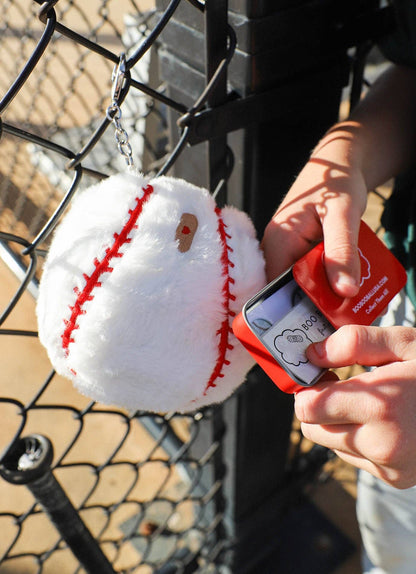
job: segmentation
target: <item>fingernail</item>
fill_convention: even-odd
[[[308,358],[310,358],[309,355],[311,353],[322,360],[325,357],[326,353],[326,349],[324,340],[321,342],[313,343],[308,347],[307,352]],[[313,360],[313,355],[312,358]]]
[[[352,276],[345,273],[339,273],[339,274],[336,280],[336,284],[339,291],[346,297],[351,297],[357,294],[359,286],[356,280]]]

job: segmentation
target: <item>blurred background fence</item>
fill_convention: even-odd
[[[292,399],[280,392],[255,368],[239,392],[223,405],[184,416],[173,413],[157,416],[138,411],[134,415],[87,401],[54,373],[37,339],[34,306],[43,259],[53,229],[76,191],[126,167],[114,141],[114,129],[105,111],[111,103],[112,72],[125,52],[127,73],[120,99],[124,129],[129,134],[135,165],[148,175],[169,173],[215,191],[218,203],[231,203],[250,213],[259,235],[321,134],[339,117],[340,106],[354,104],[360,96],[366,55],[391,21],[388,5],[376,0],[91,0],[1,0],[0,31],[0,260],[0,366],[0,574],[105,572],[141,573],[329,573],[351,549],[332,532],[333,544],[324,551],[312,541],[326,525],[304,499],[304,489],[314,481],[331,455],[319,447],[305,448],[293,422]],[[296,541],[304,540],[305,553],[298,553],[290,532],[296,530]]]

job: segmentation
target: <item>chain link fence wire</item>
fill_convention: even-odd
[[[224,485],[226,463],[223,446],[227,431],[221,407],[183,416],[171,414],[157,416],[142,412],[130,414],[86,400],[53,372],[37,340],[33,301],[52,231],[76,191],[125,167],[123,155],[117,151],[112,116],[105,113],[111,102],[112,73],[125,53],[126,79],[121,88],[122,125],[128,135],[136,168],[153,175],[168,173],[179,157],[186,157],[189,140],[205,138],[195,131],[193,121],[208,105],[214,108],[226,86],[227,69],[237,49],[234,27],[221,23],[227,46],[212,65],[208,79],[189,104],[174,96],[159,76],[160,33],[169,29],[174,13],[185,5],[199,22],[207,7],[201,0],[161,0],[156,8],[151,0],[46,0],[3,0],[0,21],[0,136],[0,256],[18,279],[2,279],[0,329],[2,375],[0,381],[0,573],[132,573],[228,573],[234,541],[225,519],[227,496]],[[316,449],[305,459],[299,434],[295,435],[286,472],[299,491],[305,483],[310,482],[329,457],[325,449]],[[210,188],[221,196],[235,161],[226,145],[226,167]],[[188,50],[189,63],[199,58],[191,46],[179,45],[176,53]],[[168,127],[170,117],[181,118],[175,134]],[[360,84],[361,56],[354,86]]]

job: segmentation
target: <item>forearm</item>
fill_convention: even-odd
[[[359,170],[365,181],[367,189],[371,189],[408,168],[416,158],[416,70],[392,65],[379,79],[347,120],[336,125],[325,135],[312,154],[312,159],[334,163],[349,170]]]
[[[265,230],[263,244],[269,279],[274,278],[310,249],[313,243],[325,238],[325,264],[329,280],[334,290],[341,296],[350,297],[357,292],[360,275],[360,264],[357,247],[358,235],[361,217],[366,207],[368,191],[407,169],[416,159],[416,71],[393,65],[375,84],[347,121],[341,122],[328,131],[316,147],[310,159],[299,175]]]

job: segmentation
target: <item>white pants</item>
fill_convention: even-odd
[[[364,548],[363,557],[363,573],[368,574],[416,574],[416,486],[402,491],[388,485],[364,471],[360,471],[358,476],[357,513]],[[383,326],[395,325],[416,326],[416,315],[415,310],[410,302],[403,294],[399,294],[390,304],[389,311],[378,323]]]
[[[364,471],[360,471],[358,483],[357,513],[363,544],[363,572],[370,574],[416,574],[416,486],[402,491],[388,485]]]

